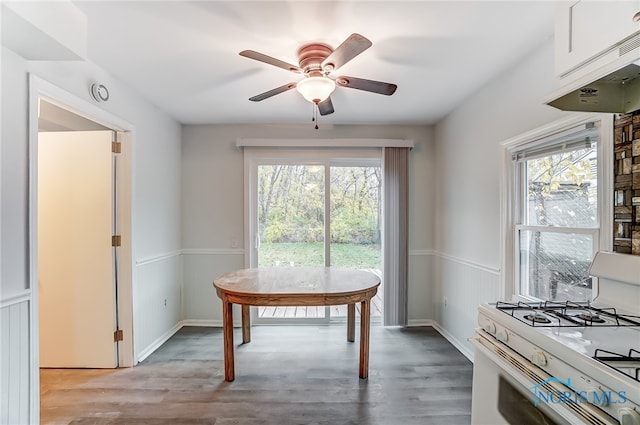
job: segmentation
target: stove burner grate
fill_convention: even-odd
[[[512,303],[498,301],[495,305],[497,309],[531,326],[583,327],[588,326],[640,326],[640,317],[617,313],[615,308],[594,307],[588,302],[558,301],[523,302]]]
[[[523,318],[534,323],[551,323],[550,319],[544,315],[537,312],[533,312],[533,313],[522,316],[525,317]]]
[[[594,313],[586,311],[587,312],[582,312],[575,315],[574,317],[575,317],[586,322],[595,323],[605,323],[606,321],[596,313]]]
[[[636,381],[640,382],[640,351],[631,348],[626,355],[613,352],[601,349],[596,349],[593,358],[598,361],[611,368],[630,377]]]

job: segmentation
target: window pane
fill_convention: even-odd
[[[258,218],[260,243],[258,251],[258,267],[324,266],[324,167],[303,165],[259,165],[258,170],[257,214]],[[258,306],[258,317],[264,319],[294,318],[307,319],[325,318],[326,310],[325,306]]]
[[[258,253],[258,266],[324,266],[324,166],[288,165],[264,165],[258,167],[258,218],[260,242]]]
[[[588,273],[590,263],[593,256],[593,235],[587,234],[544,232],[531,230],[521,230],[519,237],[520,269],[520,294],[544,300],[558,300],[587,301],[591,300],[592,283]]]
[[[331,266],[363,269],[375,273],[382,278],[381,237],[381,206],[380,201],[382,190],[381,168],[377,166],[331,166],[330,171],[330,262]],[[377,295],[371,300],[371,308],[370,315],[373,319],[382,317],[382,298],[383,288],[379,286]],[[347,305],[331,306],[331,318],[347,317]],[[356,316],[360,316],[360,306],[356,305]]]
[[[345,267],[365,269],[382,269],[380,238],[381,234],[380,200],[382,187],[380,167],[342,167],[332,166],[331,170],[330,229],[331,233],[330,256],[331,266]]]
[[[526,161],[527,185],[527,212],[525,224],[531,225],[548,226],[582,227],[593,228],[598,226],[597,207],[597,173],[596,148],[592,147],[568,152],[559,153]]]

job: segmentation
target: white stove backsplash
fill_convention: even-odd
[[[608,306],[618,308],[620,313],[625,313],[635,315],[640,315],[640,255],[621,254],[605,251],[598,251],[590,267],[590,275],[599,277],[598,295],[594,301],[594,305]]]
[[[604,278],[599,278],[599,293],[593,304],[596,305],[614,307],[619,310],[618,313],[625,313],[633,315],[640,316],[640,287],[635,285],[614,281]]]

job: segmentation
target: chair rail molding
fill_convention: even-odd
[[[5,297],[0,297],[0,308],[4,308],[27,301],[31,301],[31,292],[30,288],[25,290]]]
[[[452,255],[437,251],[435,251],[434,254],[436,256],[445,259],[468,266],[496,275],[501,275],[501,269],[498,267],[494,267],[488,266],[469,260],[458,257]]]

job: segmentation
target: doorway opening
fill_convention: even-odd
[[[31,417],[39,418],[40,390],[39,367],[70,368],[102,368],[129,367],[135,364],[133,344],[131,227],[131,125],[92,104],[82,100],[31,74],[29,123],[30,135],[29,239],[30,243],[30,285],[33,307],[30,311],[31,357],[30,367]]]
[[[121,244],[118,204],[120,179],[119,175],[121,148],[118,132],[44,99],[39,98],[36,205],[39,339],[39,367],[56,368],[114,368],[119,366],[118,279],[118,248]]]

